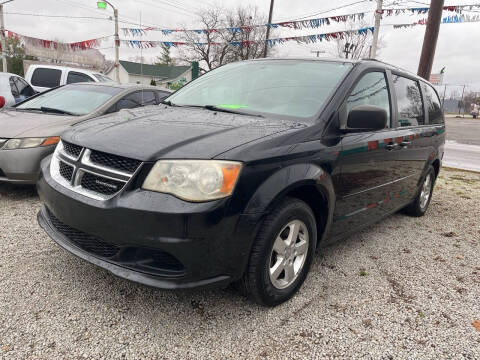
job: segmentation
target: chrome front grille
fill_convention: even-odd
[[[88,149],[77,145],[61,141],[53,154],[50,166],[51,177],[64,186],[80,194],[99,200],[107,200],[122,190],[139,169],[141,165],[141,161]]]
[[[97,165],[104,166],[129,173],[134,173],[139,166],[141,162],[137,160],[110,154],[98,151],[92,151],[90,156],[90,160]]]
[[[71,157],[75,158],[73,159],[78,159],[83,148],[80,146],[63,141],[63,143],[62,141],[64,153]]]

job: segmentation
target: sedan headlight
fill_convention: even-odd
[[[52,137],[44,138],[25,138],[11,139],[6,142],[3,148],[5,150],[19,149],[32,148],[43,146],[47,146],[57,144],[60,140],[60,138],[56,136]]]
[[[142,189],[172,194],[186,201],[199,202],[223,198],[231,195],[237,181],[242,166],[240,162],[227,161],[205,160],[161,160],[156,162],[143,184]]]

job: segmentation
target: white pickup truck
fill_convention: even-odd
[[[68,84],[80,82],[112,82],[114,81],[105,75],[98,72],[82,69],[59,66],[41,65],[30,65],[25,76],[26,81],[31,84],[34,90],[38,92],[42,92],[58,86]]]

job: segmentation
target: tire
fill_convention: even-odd
[[[409,215],[415,217],[419,217],[424,216],[427,210],[430,203],[435,182],[436,176],[433,166],[430,166],[422,180],[422,184],[414,201],[404,209],[404,212]],[[429,182],[430,185],[426,185],[428,177],[430,179]]]
[[[303,283],[309,271],[312,261],[317,239],[317,231],[315,217],[310,207],[303,201],[293,198],[285,198],[273,212],[266,217],[261,226],[252,248],[247,269],[242,280],[245,294],[258,303],[267,306],[275,306],[288,300],[296,293]],[[295,238],[295,242],[291,241],[295,233],[299,234]]]

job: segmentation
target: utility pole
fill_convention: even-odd
[[[375,14],[375,21],[372,45],[370,49],[370,58],[375,60],[376,56],[377,48],[379,35],[380,25],[383,9],[383,0],[377,0],[377,8]]]
[[[327,51],[319,50],[313,50],[310,52],[315,54],[316,52],[316,56],[317,58],[320,57],[320,54],[323,54]]]
[[[265,58],[267,57],[268,47],[268,42],[270,35],[270,26],[268,25],[267,28],[266,33],[266,37],[264,51],[263,57]],[[268,24],[272,23],[273,10],[274,4],[274,0],[271,0],[270,5],[269,16],[268,20]]]
[[[461,108],[462,106],[464,110],[463,112],[463,116],[464,118],[465,111],[465,107],[463,103],[464,93],[466,85],[463,85],[463,87],[461,99],[459,105],[459,116],[460,114],[460,113]],[[460,106],[461,104],[461,107]]]
[[[442,102],[442,108],[444,108],[444,105],[446,93],[447,84],[445,82],[444,86],[444,90]]]
[[[119,28],[118,21],[118,9],[112,5],[109,1],[105,0],[97,0],[97,7],[100,9],[106,9],[108,4],[114,11],[115,31],[114,37],[115,45],[115,61],[114,65],[115,71],[115,79],[119,84],[120,82],[119,71],[119,50],[120,42],[118,32]]]
[[[428,16],[427,25],[425,32],[423,46],[417,74],[428,81],[429,80],[433,63],[439,31],[444,3],[444,0],[431,0],[430,8]]]
[[[115,65],[114,63],[115,69],[115,79],[119,84],[120,82],[119,69],[119,47],[120,43],[118,31],[119,30],[118,19],[118,11],[115,7],[114,9],[115,27],[115,32],[114,36],[115,40]]]
[[[5,28],[4,16],[3,5],[7,3],[11,2],[14,0],[9,0],[1,3],[0,4],[0,39],[2,54],[2,67],[3,65],[2,71],[4,72],[8,72],[7,66],[6,51]]]

